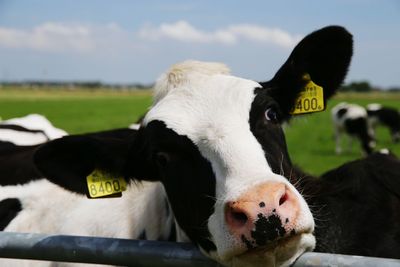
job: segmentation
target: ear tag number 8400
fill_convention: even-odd
[[[108,173],[102,171],[97,169],[95,169],[92,173],[87,176],[87,183],[89,194],[91,198],[96,198],[113,195],[125,191],[127,187],[125,179],[121,177],[114,177]]]

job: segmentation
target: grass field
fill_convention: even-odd
[[[125,127],[134,122],[144,113],[151,102],[151,93],[147,91],[114,92],[100,89],[91,91],[81,90],[32,90],[16,90],[12,88],[1,88],[0,93],[0,116],[4,119],[21,116],[31,113],[39,113],[44,115],[57,127],[64,129],[72,134],[123,127]],[[400,94],[388,93],[374,93],[372,94],[341,94],[336,96],[328,105],[327,111],[294,118],[286,129],[286,134],[289,151],[293,162],[311,174],[319,174],[332,168],[336,167],[345,162],[361,157],[359,143],[353,143],[352,151],[339,155],[334,154],[333,130],[330,115],[330,108],[339,102],[344,101],[365,105],[372,102],[377,102],[400,109]],[[400,156],[400,144],[391,144],[388,130],[382,128],[377,130],[378,148],[387,147]],[[342,145],[347,147],[347,141]]]
[[[96,90],[92,91],[82,90],[76,90],[72,91],[64,90],[16,90],[10,89],[0,89],[0,116],[4,119],[22,116],[31,113],[39,113],[45,115],[55,126],[63,129],[72,134],[88,132],[122,127],[126,127],[130,124],[136,122],[139,117],[146,111],[151,102],[151,91],[141,91],[115,92],[107,90]]]

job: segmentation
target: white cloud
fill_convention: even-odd
[[[301,39],[302,35],[292,35],[289,33],[277,28],[272,28],[249,24],[243,24],[231,25],[227,27],[208,32],[200,30],[185,21],[178,21],[174,23],[164,23],[158,26],[159,27],[146,26],[139,30],[138,35],[140,38],[148,40],[159,40],[165,38],[183,42],[198,43],[218,43],[228,45],[232,45],[237,43],[241,40],[264,43],[269,43],[284,47],[292,47]]]
[[[116,24],[112,23],[104,26],[96,27],[87,25],[58,23],[54,22],[47,22],[30,29],[29,30],[0,27],[0,46],[14,48],[26,48],[43,51],[60,51],[89,52],[94,50],[99,45],[98,42],[102,36],[103,39],[106,34],[120,33],[122,31]]]
[[[178,21],[174,23],[163,23],[156,27],[152,26],[143,26],[137,33],[138,39],[135,40],[135,35],[131,32],[125,30],[115,23],[111,23],[104,25],[92,25],[73,23],[47,22],[36,26],[30,29],[18,29],[14,28],[0,27],[0,47],[29,49],[38,51],[63,52],[76,52],[81,53],[96,52],[119,53],[123,50],[144,45],[146,41],[153,41],[169,39],[180,42],[193,43],[234,45],[242,41],[246,41],[262,43],[268,43],[283,47],[293,47],[301,37],[300,35],[293,35],[280,29],[248,24],[239,24],[218,28],[213,31],[204,31],[195,27],[186,21]]]

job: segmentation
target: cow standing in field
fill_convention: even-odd
[[[374,154],[363,160],[347,164],[326,174],[320,179],[310,177],[293,167],[287,149],[281,123],[291,118],[290,112],[306,83],[305,73],[324,90],[324,100],[328,99],[341,84],[347,72],[352,53],[352,37],[343,27],[331,26],[312,33],[301,41],[271,81],[260,83],[232,76],[226,66],[217,63],[187,62],[175,65],[157,81],[155,93],[155,101],[134,137],[124,138],[93,137],[81,135],[63,137],[40,146],[34,154],[35,164],[44,177],[66,189],[42,180],[23,186],[8,186],[0,188],[0,208],[14,206],[14,216],[3,217],[4,230],[122,237],[185,241],[190,241],[197,245],[204,254],[227,266],[290,266],[301,253],[315,248],[315,236],[318,251],[352,253],[361,255],[397,257],[400,253],[400,244],[395,238],[400,233],[397,224],[392,222],[398,218],[399,204],[398,193],[399,161],[391,155]],[[121,199],[88,200],[84,196],[92,193],[85,178],[96,169],[122,177],[131,185]],[[324,223],[315,227],[314,219],[308,204],[300,193],[302,191],[309,195],[310,208],[316,206],[315,215],[317,220],[322,219]],[[376,169],[372,162],[380,162]]]
[[[332,118],[334,129],[335,140],[336,146],[335,150],[337,154],[342,154],[341,141],[341,137],[345,134],[349,137],[348,150],[351,151],[351,143],[352,139],[358,140],[361,144],[362,149],[365,154],[370,154],[373,150],[376,145],[374,139],[373,131],[369,124],[368,120],[367,111],[361,106],[344,102],[342,102],[333,107],[331,111]]]
[[[374,103],[370,103],[367,107],[368,118],[373,130],[379,125],[385,125],[390,131],[392,140],[395,144],[400,141],[400,114],[398,110],[393,108],[388,107],[384,107],[380,104]]]

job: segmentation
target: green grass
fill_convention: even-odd
[[[93,92],[80,90],[76,91],[62,91],[48,90],[44,91],[20,90],[0,90],[0,116],[4,119],[15,117],[23,116],[30,113],[39,113],[45,115],[55,126],[63,129],[72,134],[123,127],[127,127],[130,124],[136,122],[139,117],[144,114],[151,102],[151,93],[147,91],[121,92],[112,92],[101,90],[91,91]]]
[[[121,127],[126,127],[137,120],[147,109],[151,102],[151,93],[147,91],[131,91],[127,92],[100,90],[57,90],[49,88],[48,90],[25,90],[10,88],[1,88],[0,93],[0,116],[4,119],[22,116],[31,113],[39,113],[44,115],[57,127],[64,129],[72,134],[103,130]],[[384,93],[375,94],[342,94],[337,96],[329,103],[326,111],[309,115],[298,116],[292,120],[289,126],[285,128],[289,152],[294,163],[310,173],[315,174],[320,174],[341,164],[361,157],[360,145],[354,141],[352,151],[339,155],[334,154],[334,147],[333,130],[329,109],[339,102],[344,101],[365,105],[372,102],[377,102],[400,109],[400,94]],[[389,133],[384,127],[377,130],[378,148],[387,147],[400,156],[400,144],[391,144]],[[345,141],[343,148],[348,145]]]

